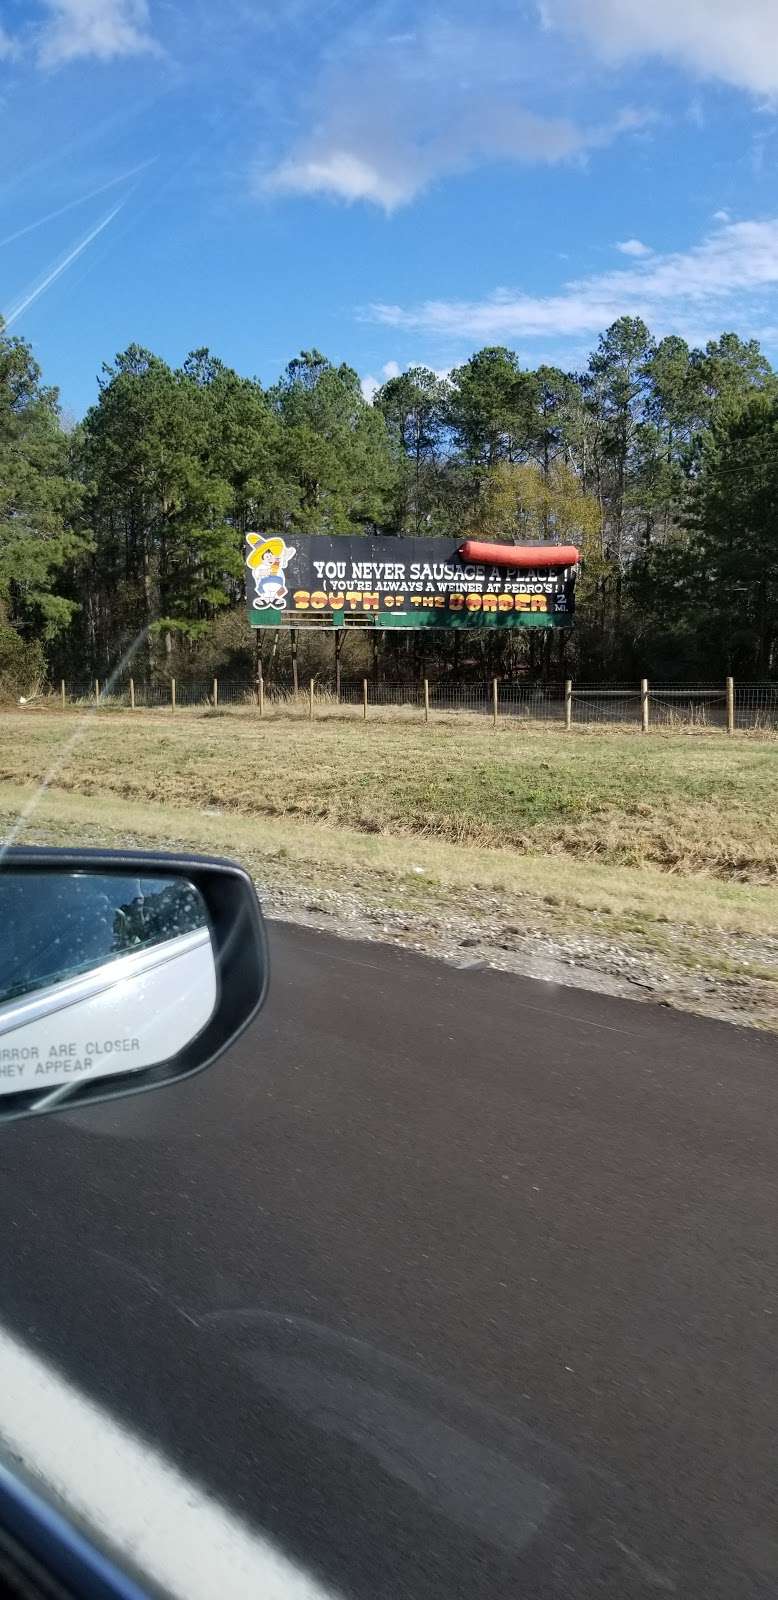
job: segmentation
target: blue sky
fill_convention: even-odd
[[[297,349],[313,345],[356,366],[368,392],[381,378],[417,361],[445,371],[483,343],[509,343],[527,364],[582,365],[599,331],[622,312],[643,315],[658,335],[674,330],[698,343],[728,328],[759,339],[778,362],[778,30],[774,0],[507,0],[355,3],[343,0],[0,0],[0,311],[28,339],[68,410],[80,415],[94,398],[101,363],[135,340],[175,363],[203,343],[242,371],[272,382]]]

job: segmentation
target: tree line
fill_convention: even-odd
[[[572,637],[530,631],[469,639],[457,670],[674,678],[772,675],[778,663],[778,379],[757,342],[729,333],[697,350],[675,335],[657,341],[640,319],[623,317],[602,334],[582,373],[543,365],[530,371],[505,347],[485,347],[444,378],[420,366],[391,379],[368,401],[355,371],[312,350],[300,353],[273,386],[242,375],[202,348],[176,368],[134,344],[101,369],[96,401],[77,425],[68,424],[27,343],[0,330],[0,684],[107,675],[132,650],[135,674],[161,678],[216,670],[250,674],[255,646],[245,616],[243,538],[247,530],[558,539],[578,543],[584,554]],[[450,670],[462,642],[440,634],[426,642],[440,671]],[[393,639],[384,646],[388,668],[410,644]]]

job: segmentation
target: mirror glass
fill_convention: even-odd
[[[183,878],[167,876],[124,876],[83,870],[35,872],[0,871],[0,1098],[19,1093],[63,1091],[73,1084],[154,1066],[171,1058],[195,1038],[213,1015],[217,999],[216,969],[207,915],[199,891]]]

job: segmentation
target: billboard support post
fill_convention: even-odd
[[[565,680],[565,729],[570,730],[572,723],[572,680]]]
[[[363,678],[363,720],[367,721],[368,695],[368,682],[367,678]]]
[[[335,683],[336,701],[340,705],[341,691],[341,655],[345,637],[345,630],[341,628],[337,628],[334,632],[335,650]]]
[[[278,650],[280,635],[280,629],[277,625],[274,632],[269,664],[269,679],[271,682],[274,678],[274,672]]]
[[[498,680],[496,676],[493,680],[493,725],[496,730],[498,723]]]
[[[291,654],[292,662],[293,692],[296,699],[299,693],[298,670],[298,651],[297,630],[293,627],[291,630]]]
[[[429,680],[425,677],[423,681],[424,695],[424,717],[425,723],[429,723]]]

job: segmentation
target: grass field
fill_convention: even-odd
[[[474,945],[478,927],[512,933],[607,944],[667,978],[704,973],[724,986],[747,985],[756,1021],[778,1022],[778,741],[708,735],[638,735],[617,730],[553,732],[507,723],[496,730],[455,716],[424,726],[412,722],[260,721],[254,712],[46,714],[32,710],[0,717],[0,813],[5,826],[29,804],[47,773],[49,783],[24,822],[24,836],[183,845],[241,855],[267,893],[336,910],[339,895],[373,919],[405,917],[409,936],[436,924],[476,928],[457,942]]]

